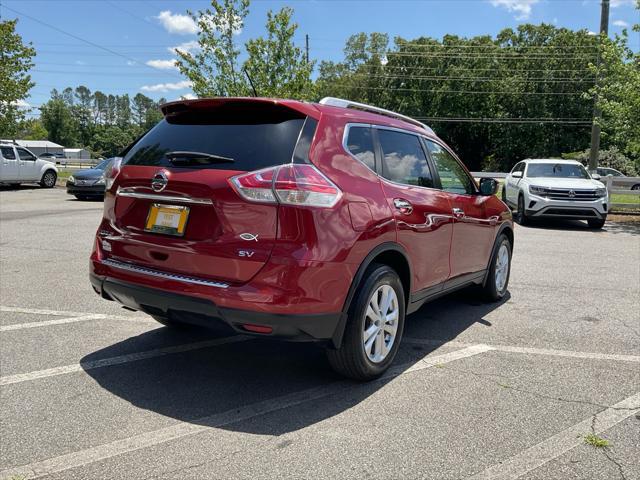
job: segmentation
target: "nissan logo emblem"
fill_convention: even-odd
[[[164,190],[168,183],[168,179],[165,173],[161,171],[161,172],[156,173],[151,182],[151,186],[152,190],[156,192],[160,192]]]
[[[570,198],[574,198],[576,195],[575,191],[573,190],[569,190],[568,194]]]

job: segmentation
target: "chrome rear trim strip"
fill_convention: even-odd
[[[127,188],[119,188],[116,196],[143,199],[162,202],[197,204],[213,205],[213,200],[206,198],[196,198],[184,196],[163,195],[152,193],[140,192]]]
[[[165,272],[139,266],[133,264],[110,259],[106,259],[101,262],[107,266],[136,273],[177,281],[185,283],[200,285],[219,288],[228,288],[229,284],[221,282],[212,281],[208,280]]]

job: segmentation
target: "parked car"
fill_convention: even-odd
[[[37,158],[32,152],[25,148],[9,143],[0,143],[0,183],[16,185],[23,183],[40,183],[41,187],[50,188],[55,186],[57,178],[58,172],[54,163],[43,159]]]
[[[502,195],[503,201],[516,209],[515,221],[525,225],[530,218],[550,217],[587,220],[590,227],[599,229],[605,225],[608,209],[608,192],[598,175],[591,175],[578,161],[553,159],[529,159],[517,163],[505,179]]]
[[[66,165],[67,161],[66,157],[62,153],[58,153],[46,152],[39,155],[39,158],[49,161],[50,161],[57,164]]]
[[[92,198],[103,198],[105,190],[105,172],[115,159],[111,158],[102,161],[93,168],[79,170],[69,177],[66,183],[67,193],[74,196],[80,200],[84,200]]]
[[[239,333],[298,341],[323,342],[333,369],[348,377],[365,380],[381,376],[395,358],[403,334],[405,316],[432,299],[467,286],[478,285],[490,301],[500,300],[507,291],[513,242],[511,210],[495,196],[497,181],[485,178],[478,185],[450,148],[425,125],[396,113],[329,97],[316,104],[295,101],[246,98],[218,98],[167,103],[162,108],[165,118],[125,152],[122,161],[115,161],[107,172],[104,213],[90,259],[90,278],[94,289],[101,297],[147,313],[164,325],[220,325]]]
[[[617,177],[627,177],[626,175],[619,171],[615,169],[606,167],[598,167],[595,172],[602,177],[608,176]],[[631,190],[640,190],[640,183],[636,183],[631,185]]]

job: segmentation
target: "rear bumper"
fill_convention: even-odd
[[[225,307],[218,305],[212,300],[131,283],[107,276],[101,276],[91,273],[90,278],[93,289],[105,299],[116,301],[126,307],[152,315],[165,317],[174,321],[206,327],[211,329],[233,331],[238,333],[280,338],[292,341],[316,341],[339,342],[339,326],[343,318],[343,312],[322,314],[314,313],[307,314],[299,313],[290,314],[259,312]],[[259,333],[246,329],[253,327],[267,327],[272,330],[267,333]]]

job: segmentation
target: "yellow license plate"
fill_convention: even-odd
[[[189,208],[184,206],[179,206],[152,204],[150,208],[146,223],[145,230],[151,232],[178,236],[182,236],[184,233],[189,213]]]

